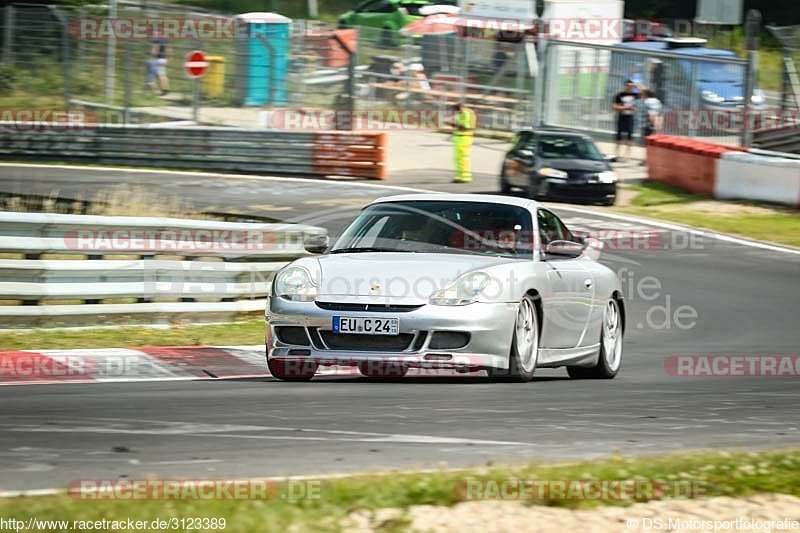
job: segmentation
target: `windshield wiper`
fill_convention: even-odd
[[[373,247],[350,247],[348,248],[341,248],[334,250],[330,252],[331,254],[342,253],[350,253],[373,252],[397,252],[401,250],[385,248]]]

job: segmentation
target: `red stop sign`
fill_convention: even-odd
[[[184,66],[188,75],[193,78],[198,78],[204,76],[209,64],[204,53],[201,51],[196,50],[191,52],[186,55]]]

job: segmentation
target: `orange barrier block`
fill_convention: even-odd
[[[387,153],[388,137],[387,133],[359,133],[326,131],[314,133],[314,152],[313,170],[314,174],[323,175],[359,177],[384,180],[388,178]]]

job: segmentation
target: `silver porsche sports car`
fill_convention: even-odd
[[[332,246],[319,235],[306,242],[306,249],[314,255],[291,262],[274,276],[267,305],[267,362],[272,375],[282,380],[310,380],[321,366],[355,367],[368,377],[403,376],[411,367],[466,372],[484,370],[495,380],[531,381],[536,368],[565,366],[572,378],[613,378],[621,367],[625,313],[620,283],[614,272],[596,261],[601,243],[572,233],[554,213],[532,200],[502,196],[455,194],[415,194],[381,198],[366,206]]]

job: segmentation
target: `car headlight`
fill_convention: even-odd
[[[568,176],[567,172],[560,170],[548,167],[544,167],[540,169],[539,168],[538,173],[547,177],[559,179],[566,179]]]
[[[314,300],[318,293],[318,287],[307,269],[299,266],[291,266],[278,273],[273,284],[273,294],[280,297],[294,301],[310,302]]]
[[[477,300],[482,291],[486,288],[490,281],[490,276],[483,272],[472,272],[461,276],[451,285],[443,289],[436,291],[430,298],[430,303],[434,305],[441,305],[454,306],[465,305],[473,303]]]
[[[724,102],[725,98],[721,96],[710,90],[702,90],[701,94],[704,100],[713,103],[719,103]]]
[[[603,171],[598,174],[598,181],[601,183],[615,183],[617,180],[617,175],[612,171]]]

